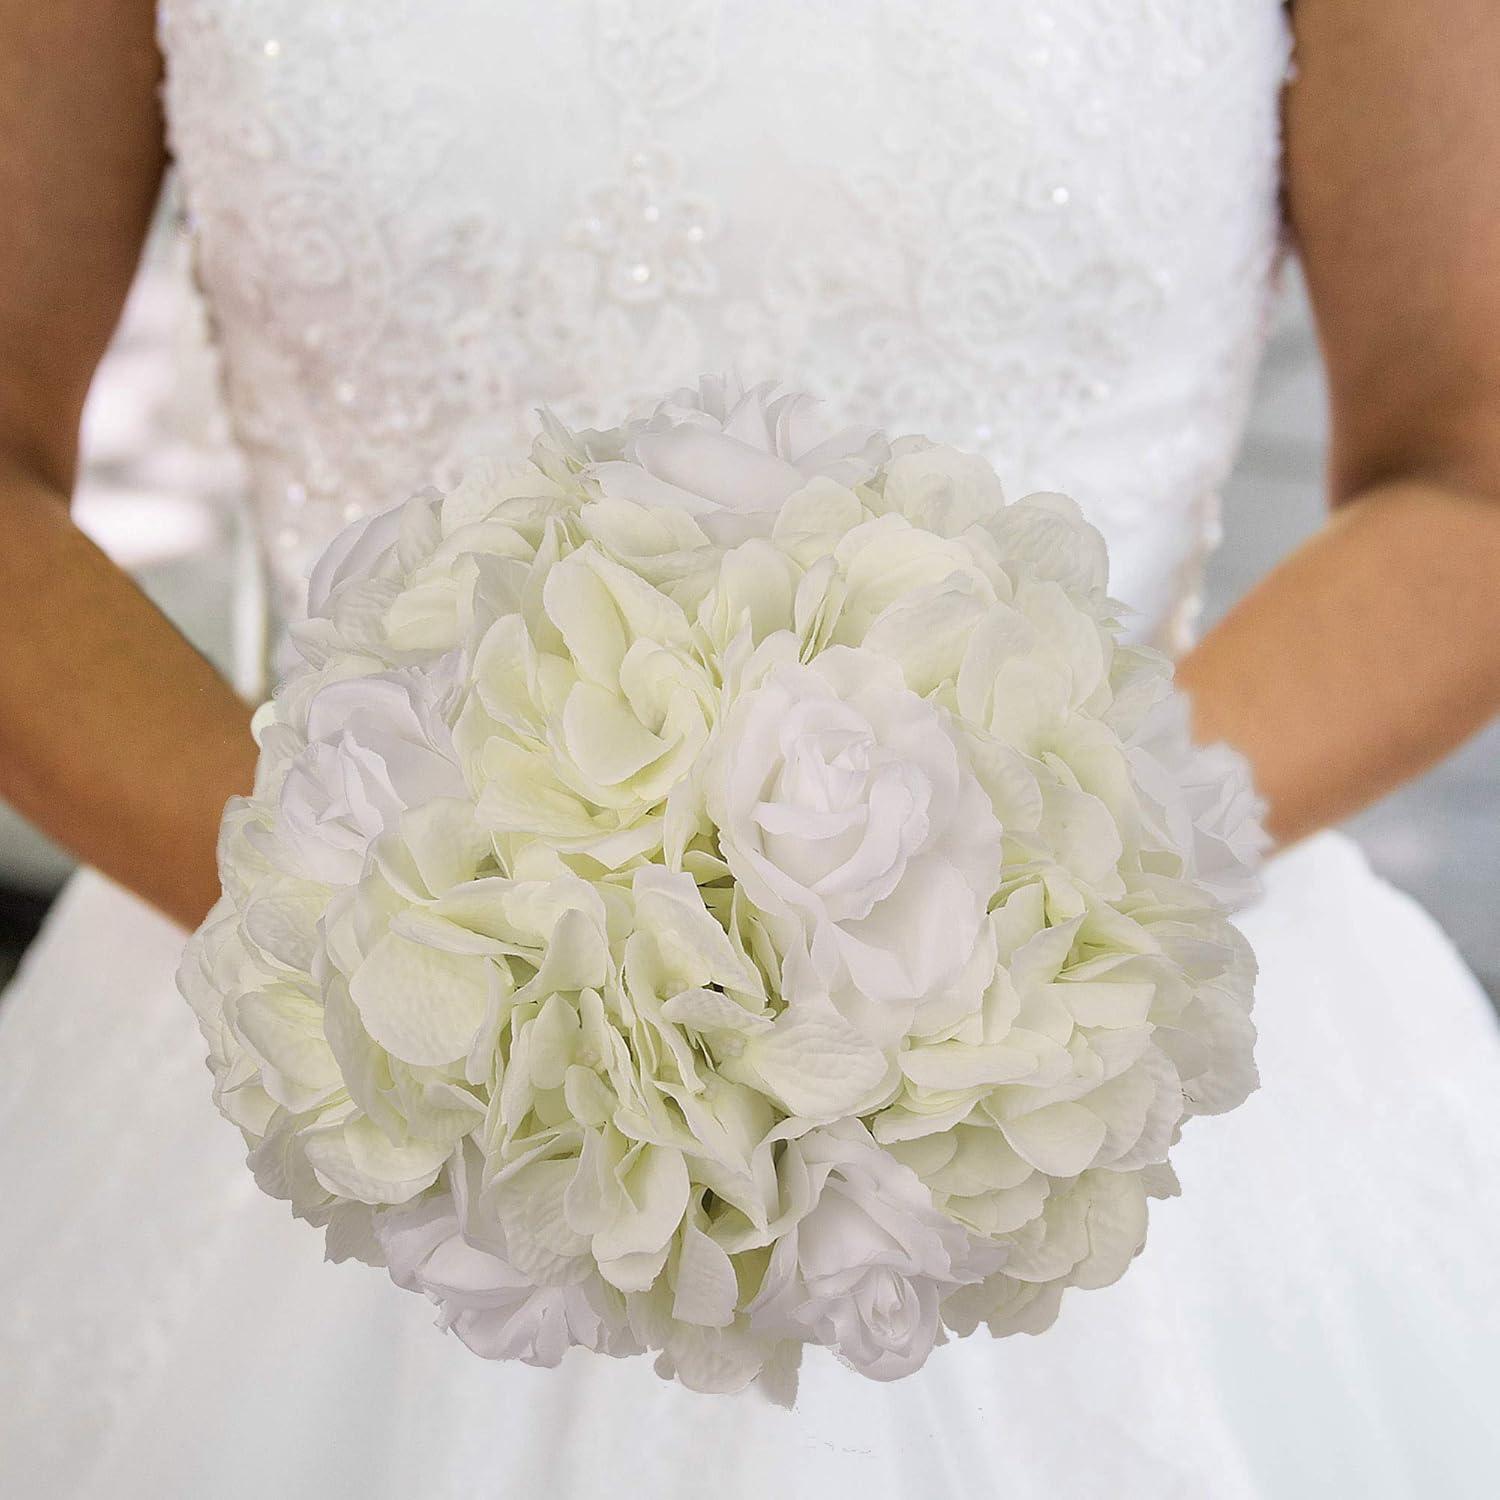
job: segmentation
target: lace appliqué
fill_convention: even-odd
[[[711,0],[610,0],[521,26],[461,3],[304,6],[285,0],[164,0],[170,126],[197,232],[199,273],[225,350],[230,410],[255,472],[255,498],[280,617],[298,613],[309,563],[343,521],[455,476],[468,456],[523,446],[540,402],[577,424],[600,424],[714,365],[789,378],[826,396],[838,416],[903,427],[986,452],[1013,489],[1070,489],[1115,543],[1119,586],[1158,635],[1184,603],[1212,534],[1213,502],[1247,399],[1276,241],[1277,94],[1288,40],[1272,0],[1157,0],[1126,12],[1106,0],[925,6],[916,1],[739,12]]]

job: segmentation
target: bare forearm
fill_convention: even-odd
[[[1382,484],[1339,507],[1327,527],[1267,577],[1179,665],[1179,680],[1192,696],[1198,738],[1227,740],[1247,753],[1270,807],[1270,829],[1279,842],[1290,842],[1345,817],[1443,756],[1500,710],[1500,629],[1496,629],[1496,580],[1500,578],[1500,502],[1413,480]]]
[[[6,649],[0,656],[0,795],[60,842],[185,925],[196,924],[218,893],[214,856],[218,818],[228,796],[250,789],[256,752],[248,730],[250,710],[124,573],[71,524],[63,498],[41,481],[13,468],[0,471],[0,598],[5,599]]]

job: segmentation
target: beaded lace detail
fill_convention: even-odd
[[[1060,0],[721,5],[718,0],[598,0],[590,7],[489,7],[463,0],[304,4],[299,0],[162,0],[166,100],[204,287],[224,351],[231,416],[254,471],[255,500],[279,617],[298,612],[310,561],[345,520],[455,475],[468,456],[524,446],[539,402],[577,423],[604,423],[705,369],[733,365],[751,380],[773,374],[827,397],[837,416],[930,435],[987,453],[1015,493],[1044,486],[1074,492],[1113,543],[1116,592],[1140,611],[1139,633],[1165,639],[1182,625],[1248,395],[1277,248],[1278,97],[1288,33],[1276,0]]]

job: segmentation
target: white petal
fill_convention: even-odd
[[[489,995],[489,959],[456,955],[415,943],[389,932],[376,943],[349,982],[350,995],[370,1036],[394,1056],[416,1065],[440,1065],[465,1056],[484,1016]]]
[[[887,1055],[867,1041],[830,1006],[810,1004],[789,1009],[779,1017],[770,1033],[750,1039],[743,1056],[746,1065],[791,1115],[830,1120],[866,1105],[890,1074]]]
[[[733,1322],[737,1295],[737,1282],[734,1269],[729,1257],[720,1246],[694,1225],[688,1224],[683,1230],[676,1274],[673,1316],[685,1322],[703,1326],[724,1327]]]
[[[1052,1176],[1065,1177],[1079,1173],[1091,1164],[1106,1135],[1105,1123],[1081,1105],[1068,1102],[1058,1102],[1002,1123],[1001,1128],[1007,1140],[1018,1154],[1038,1169]]]

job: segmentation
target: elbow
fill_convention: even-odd
[[[64,507],[69,503],[75,485],[78,457],[76,431],[63,439],[26,424],[12,424],[0,418],[0,487],[8,492],[20,489],[53,497]]]
[[[1342,412],[1334,404],[1328,475],[1329,500],[1334,509],[1375,490],[1414,485],[1500,504],[1500,387],[1499,383],[1427,400],[1417,409],[1393,410],[1379,402],[1364,402],[1359,409]]]

